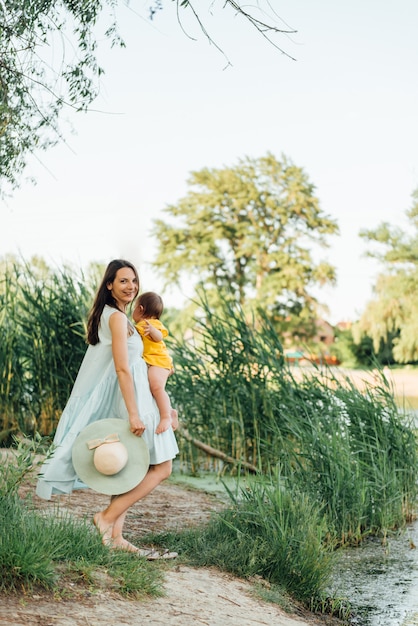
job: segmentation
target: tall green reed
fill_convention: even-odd
[[[417,496],[417,446],[411,419],[401,414],[395,403],[393,393],[383,376],[374,387],[361,391],[349,380],[334,376],[331,370],[314,367],[296,372],[284,364],[280,339],[264,314],[260,312],[257,318],[248,319],[239,308],[226,303],[224,311],[214,313],[202,302],[203,317],[196,326],[192,342],[179,342],[175,349],[176,375],[170,379],[169,390],[183,422],[191,435],[224,452],[235,459],[253,463],[265,476],[278,468],[285,483],[299,489],[315,502],[319,502],[327,518],[330,531],[341,543],[359,541],[368,532],[377,532],[400,525],[414,513]],[[210,468],[226,472],[228,467],[213,459]],[[189,447],[182,449],[182,462],[187,465]],[[199,457],[195,454],[192,462],[196,472],[199,468]],[[200,467],[208,467],[206,458]]]
[[[243,459],[255,465],[263,465],[260,456],[260,428],[272,401],[270,380],[273,372],[282,370],[283,364],[282,345],[264,312],[259,313],[257,333],[241,311],[229,305],[224,318],[205,307],[203,318],[199,320],[192,340],[175,344],[174,350],[177,374],[170,379],[170,392],[184,422],[197,438],[205,435],[207,443],[226,452],[238,461]]]
[[[298,384],[296,397],[292,394],[293,407],[298,411],[294,415],[295,424],[299,415],[304,414],[304,420],[296,436],[300,446],[299,455],[303,460],[295,477],[306,484],[310,494],[322,501],[330,521],[342,542],[359,540],[364,534],[398,526],[411,517],[416,506],[417,449],[414,431],[411,420],[402,416],[395,404],[393,395],[383,382],[378,388],[359,391],[350,380],[338,381],[329,373],[316,375],[311,374]]]
[[[52,432],[69,394],[85,350],[85,322],[93,297],[95,283],[87,280],[83,275],[77,276],[67,268],[59,271],[47,268],[39,260],[32,263],[14,260],[5,264],[5,271],[0,286],[0,370],[3,374],[0,384],[0,412],[2,440],[8,442],[11,433],[19,430],[29,434],[38,431],[44,435]]]
[[[27,407],[28,400],[25,396],[24,391],[25,365],[19,357],[19,328],[14,322],[16,316],[17,300],[15,296],[16,289],[11,276],[7,273],[2,280],[0,292],[0,442],[9,438],[16,427],[19,417]]]

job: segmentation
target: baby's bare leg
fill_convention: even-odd
[[[169,429],[171,425],[171,404],[170,399],[165,389],[166,382],[170,373],[170,370],[155,366],[148,366],[148,376],[151,392],[156,401],[160,415],[160,421],[155,433],[159,434]]]

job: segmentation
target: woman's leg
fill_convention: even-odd
[[[165,389],[166,383],[171,371],[157,366],[148,366],[148,376],[151,392],[156,401],[160,415],[160,421],[155,433],[159,434],[169,429],[171,425],[171,404],[170,399]]]
[[[123,527],[127,511],[132,505],[142,499],[147,495],[164,480],[170,476],[172,469],[172,461],[170,460],[159,464],[150,466],[149,470],[143,480],[129,492],[113,497],[108,507],[94,516],[94,523],[101,533],[103,537],[103,542],[107,544],[111,542],[113,546],[119,545],[129,550],[128,542],[123,539]]]
[[[120,547],[124,547],[129,550],[137,551],[138,549],[123,538],[122,533],[127,511],[118,518],[112,528],[112,539],[111,537],[112,546],[116,544]],[[111,502],[119,496],[113,495],[111,498]]]

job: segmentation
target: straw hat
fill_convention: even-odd
[[[148,470],[150,461],[149,451],[143,438],[134,435],[130,430],[128,421],[121,419],[102,419],[89,424],[77,437],[72,448],[72,459],[75,470],[81,481],[97,492],[109,495],[117,495],[129,491],[142,481]]]

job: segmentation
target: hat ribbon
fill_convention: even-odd
[[[89,450],[91,450],[98,447],[103,444],[107,443],[111,443],[118,442],[120,441],[119,437],[117,433],[112,433],[114,434],[107,435],[106,437],[102,438],[93,439],[87,442],[87,443]]]

